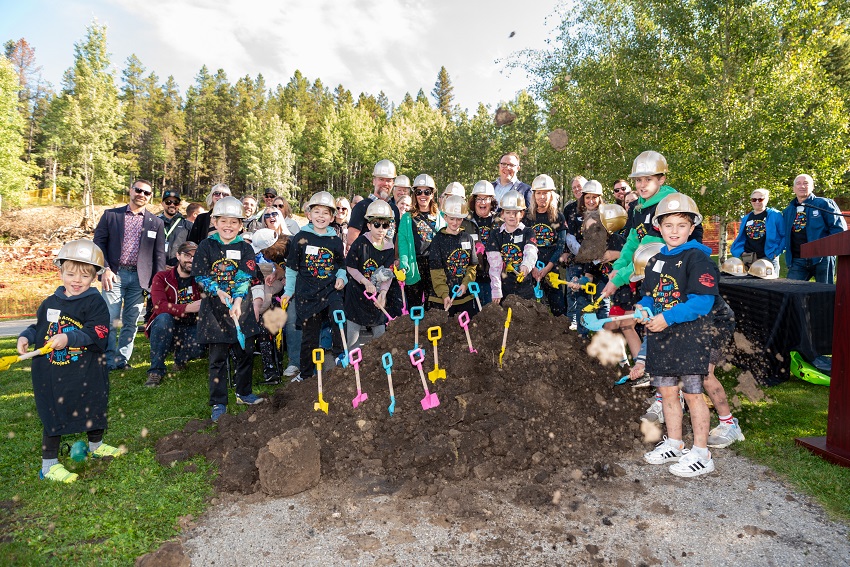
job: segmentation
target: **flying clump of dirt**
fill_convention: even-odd
[[[362,389],[369,397],[355,409],[351,403],[356,394],[354,367],[323,369],[324,398],[329,404],[329,414],[313,411],[318,398],[315,378],[278,389],[268,402],[239,415],[226,414],[215,429],[206,430],[210,422],[195,421],[157,442],[157,454],[203,455],[219,464],[221,489],[248,493],[259,490],[256,456],[269,440],[297,428],[311,430],[320,442],[321,481],[340,480],[366,475],[398,485],[426,487],[438,481],[457,481],[468,478],[497,479],[525,470],[541,479],[559,470],[594,471],[611,469],[627,453],[643,447],[637,417],[643,413],[646,391],[612,385],[619,375],[586,354],[587,342],[568,330],[567,317],[553,317],[544,305],[510,296],[500,305],[490,304],[470,320],[469,329],[475,353],[471,353],[463,330],[457,319],[440,310],[428,310],[419,328],[419,343],[427,352],[423,367],[429,389],[439,397],[439,406],[425,411],[420,402],[425,395],[419,373],[407,357],[414,340],[414,323],[407,317],[392,321],[385,335],[363,346],[360,370]],[[437,344],[440,367],[445,369],[446,379],[432,383],[426,377],[434,367],[434,347],[426,338],[428,327],[440,326],[442,338]],[[396,401],[394,415],[388,413],[390,400],[386,374],[380,359],[388,351],[393,357],[392,375]],[[501,369],[499,359],[508,306],[513,310]]]

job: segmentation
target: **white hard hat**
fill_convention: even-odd
[[[241,201],[235,197],[231,196],[226,196],[217,201],[214,206],[211,215],[212,217],[217,218],[225,217],[243,219],[245,218],[244,210]]]
[[[465,189],[463,185],[458,182],[451,182],[446,188],[444,194],[460,196],[460,197],[465,198]]]
[[[385,159],[376,163],[373,170],[373,177],[388,178],[396,178],[396,170],[395,165],[390,161]]]
[[[255,253],[258,253],[274,244],[278,239],[278,237],[274,230],[267,228],[262,228],[253,233],[252,241],[251,243]]]

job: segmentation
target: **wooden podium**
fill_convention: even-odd
[[[827,460],[833,463],[850,468],[850,337],[850,277],[850,230],[801,245],[801,256],[806,258],[826,256],[837,256],[837,285],[835,299],[834,324],[832,353],[833,357],[830,386],[826,437],[795,438],[796,443]]]

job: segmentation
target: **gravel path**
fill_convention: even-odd
[[[638,453],[615,469],[582,475],[579,471],[565,471],[547,478],[516,478],[509,482],[466,481],[430,487],[429,496],[413,497],[408,486],[389,487],[379,479],[361,478],[340,486],[327,482],[306,493],[287,499],[225,496],[200,521],[185,532],[183,546],[193,565],[554,565],[558,564],[683,565],[813,566],[850,564],[850,543],[847,525],[831,521],[820,507],[783,484],[773,472],[725,449],[714,452],[718,472],[695,479],[679,479],[666,472],[666,467],[642,464]]]

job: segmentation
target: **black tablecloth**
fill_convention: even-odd
[[[790,350],[798,351],[808,361],[814,360],[817,356],[832,353],[833,320],[836,285],[781,279],[767,280],[750,277],[722,276],[718,290],[736,314],[736,332],[741,333],[748,341],[737,340],[731,362],[743,370],[749,370],[762,384],[775,385],[789,378]]]

